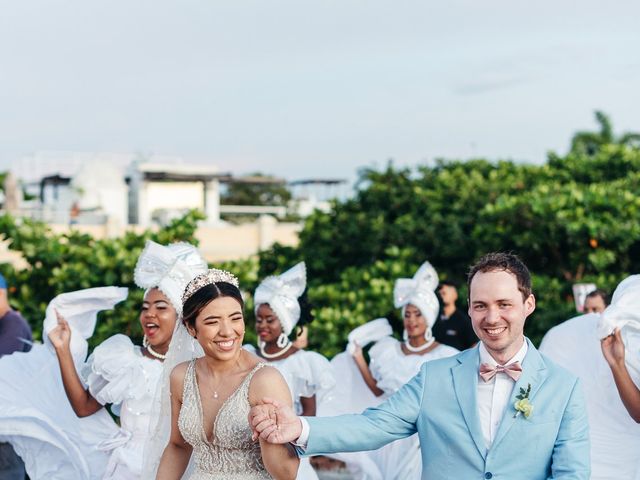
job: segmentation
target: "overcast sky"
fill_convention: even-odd
[[[210,159],[223,170],[239,174],[258,170],[294,179],[313,176],[354,178],[358,167],[385,164],[390,157],[399,165],[413,165],[439,157],[462,158],[477,156],[543,163],[547,149],[564,152],[575,129],[594,128],[593,109],[602,109],[611,115],[616,131],[640,130],[640,2],[629,0],[536,1],[492,0],[399,1],[207,0],[154,1],[118,0],[0,0],[0,168],[4,169],[24,155],[45,150],[152,153]]]

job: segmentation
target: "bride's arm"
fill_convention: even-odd
[[[267,397],[274,399],[290,407],[292,406],[292,397],[286,383],[280,373],[274,367],[264,367],[255,374],[251,381],[249,392],[249,401],[252,406],[260,403],[261,399]],[[277,480],[292,480],[296,479],[299,463],[299,458],[290,444],[272,444],[260,439],[262,459],[269,474]]]
[[[187,364],[183,363],[175,367],[172,372],[170,378],[171,408],[171,432],[169,442],[162,455],[156,478],[156,480],[180,480],[188,465],[192,451],[192,447],[185,441],[180,432],[178,426],[178,419],[182,403],[183,387]]]

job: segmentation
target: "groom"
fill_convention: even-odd
[[[380,406],[365,410],[362,414],[333,417],[297,417],[291,409],[269,399],[251,410],[250,419],[255,434],[272,443],[293,442],[303,454],[311,455],[376,449],[392,441],[418,433],[420,440],[424,479],[502,479],[507,480],[586,479],[590,477],[588,424],[581,388],[576,378],[541,355],[523,334],[525,319],[535,310],[535,299],[531,292],[531,279],[527,268],[514,254],[492,253],[483,257],[469,272],[469,312],[475,332],[480,340],[479,345],[452,357],[423,364],[420,373]]]

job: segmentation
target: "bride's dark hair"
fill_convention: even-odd
[[[195,325],[196,319],[200,312],[212,301],[217,298],[224,297],[231,297],[238,301],[242,309],[244,309],[244,302],[240,290],[232,284],[225,282],[219,282],[210,284],[204,286],[198,290],[186,300],[183,306],[183,323],[187,326],[195,330]]]

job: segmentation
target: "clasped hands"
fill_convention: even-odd
[[[297,416],[291,407],[273,399],[267,398],[263,398],[261,402],[251,408],[249,415],[249,423],[253,432],[251,439],[255,441],[259,438],[269,443],[282,444],[296,441],[300,436],[302,432],[302,426],[300,418]]]

